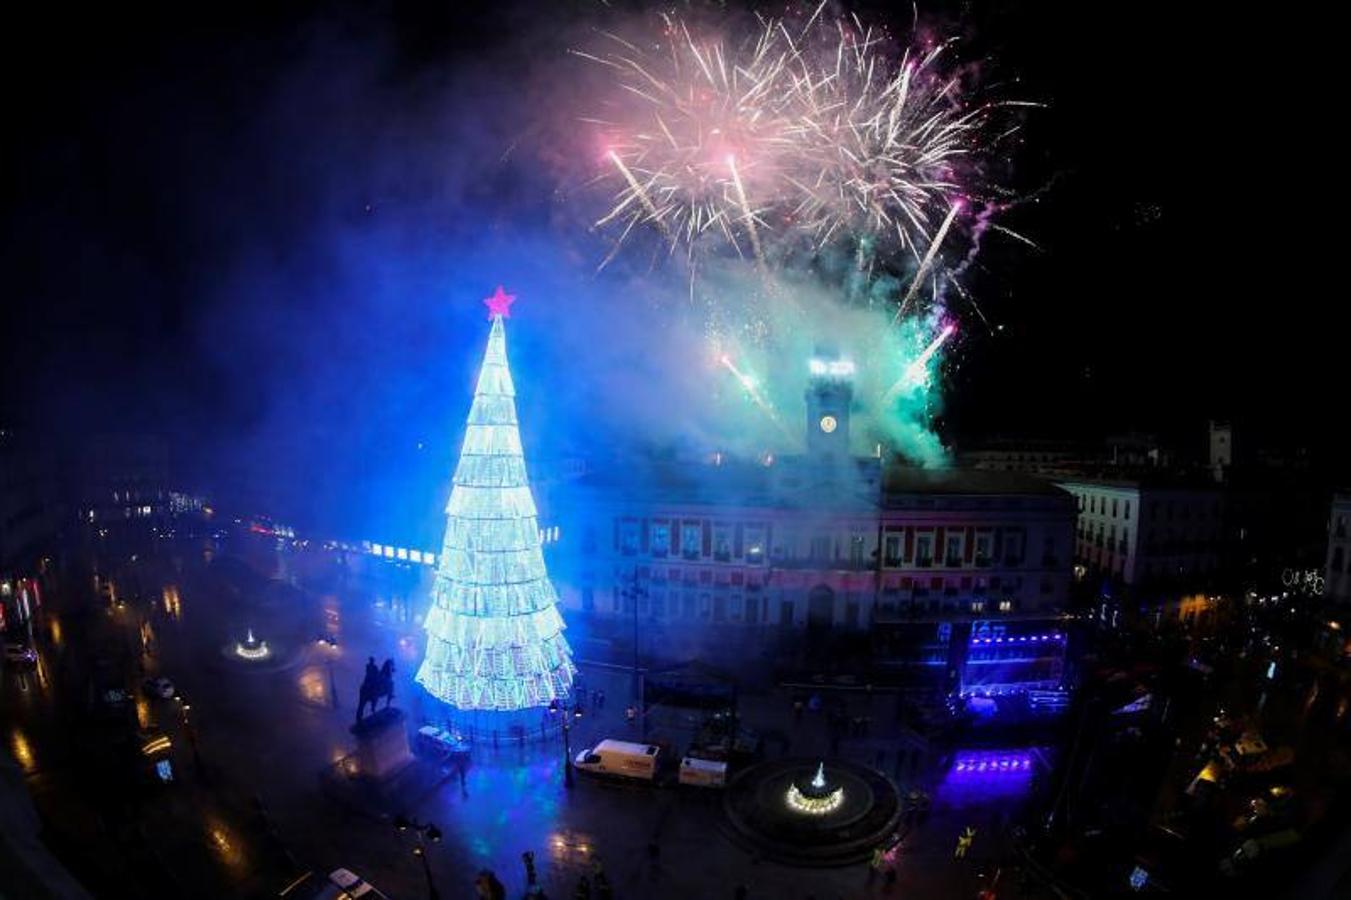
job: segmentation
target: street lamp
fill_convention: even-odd
[[[639,573],[635,570],[630,577],[629,584],[625,589],[621,591],[621,596],[630,602],[632,606],[633,638],[633,675],[632,688],[633,698],[641,704],[639,665],[639,598],[648,597],[648,591],[639,584]]]
[[[440,900],[439,894],[436,888],[426,853],[426,842],[439,843],[443,834],[434,823],[420,823],[415,819],[411,819],[400,815],[395,817],[394,823],[399,832],[414,831],[417,836],[417,842],[412,851],[421,861],[427,883],[429,900]]]
[[[567,788],[573,788],[572,759],[570,740],[570,731],[574,719],[581,719],[584,710],[580,702],[560,701],[556,699],[550,702],[548,709],[549,715],[561,717],[561,726],[564,743],[564,783]]]

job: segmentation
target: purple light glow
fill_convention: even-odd
[[[998,637],[992,638],[972,637],[969,642],[972,645],[983,645],[1022,642],[1062,641],[1065,637],[1064,633],[1055,632],[1048,634],[1025,636]]]
[[[984,775],[997,775],[1013,773],[1024,773],[1032,770],[1034,759],[1031,751],[1017,750],[1013,751],[975,751],[958,753],[952,771],[956,773],[968,774],[973,777]]]

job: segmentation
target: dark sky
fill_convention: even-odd
[[[421,412],[458,409],[478,311],[443,315],[425,300],[460,279],[476,290],[525,248],[580,219],[544,157],[559,150],[533,120],[570,39],[616,11],[593,3],[389,3],[34,6],[7,23],[4,51],[5,129],[0,257],[6,281],[0,332],[0,416],[42,431],[150,427],[178,436],[194,456],[217,462],[241,441],[296,468],[349,422],[351,445],[378,454],[384,425],[403,428]],[[1260,21],[1177,12],[1174,4],[1002,2],[920,8],[923,17],[964,33],[969,54],[991,57],[990,77],[1019,79],[1015,94],[1049,104],[1028,119],[1015,181],[1025,192],[1045,185],[1041,198],[1007,215],[1041,250],[992,241],[976,275],[983,309],[1006,328],[996,336],[970,330],[950,383],[946,432],[953,440],[1006,431],[1080,433],[1133,429],[1195,430],[1210,416],[1238,417],[1266,436],[1325,441],[1329,363],[1344,342],[1346,320],[1320,279],[1331,243],[1304,208],[1325,165],[1309,158],[1316,84],[1303,44],[1282,38],[1276,9]],[[398,399],[376,385],[388,356],[406,357]],[[552,247],[547,265],[568,261],[589,272],[588,248]],[[856,4],[868,17],[896,16],[897,3]],[[455,359],[453,377],[430,373],[436,360]],[[565,354],[540,347],[546,365],[567,365]]]

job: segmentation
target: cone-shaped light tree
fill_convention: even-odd
[[[427,649],[416,678],[432,695],[461,710],[517,710],[544,706],[569,694],[575,670],[553,588],[543,559],[536,507],[529,487],[505,345],[504,321],[514,298],[499,286],[494,296],[486,299],[492,324],[447,508],[448,521],[433,587],[432,604],[425,621]]]

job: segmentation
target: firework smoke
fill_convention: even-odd
[[[953,330],[942,296],[950,283],[980,312],[956,277],[971,263],[996,211],[1001,190],[985,182],[993,145],[1018,129],[993,126],[1002,108],[1029,105],[975,98],[950,64],[951,42],[924,42],[900,50],[885,32],[826,14],[824,2],[805,19],[763,19],[746,37],[698,29],[671,15],[661,16],[659,33],[632,39],[606,32],[597,48],[574,52],[606,70],[613,89],[588,121],[598,128],[605,159],[597,180],[610,187],[608,208],[595,223],[616,239],[606,263],[637,232],[658,230],[672,253],[681,248],[689,259],[689,296],[704,300],[705,332],[717,343],[741,344],[736,363],[725,352],[714,357],[745,389],[742,396],[783,429],[775,408],[791,409],[797,399],[776,403],[778,377],[800,393],[801,375],[779,364],[814,339],[853,344],[861,363],[859,393],[875,435],[932,462],[937,441],[923,424],[938,404],[933,370]],[[717,258],[753,261],[759,279],[737,279],[734,291],[707,282]],[[840,313],[857,306],[869,324],[843,327]],[[768,380],[750,381],[739,364],[748,362]],[[817,297],[822,309],[805,311],[802,296]],[[955,273],[943,261],[948,251],[961,261]],[[803,293],[805,279],[823,288]],[[972,203],[977,216],[960,215]]]

